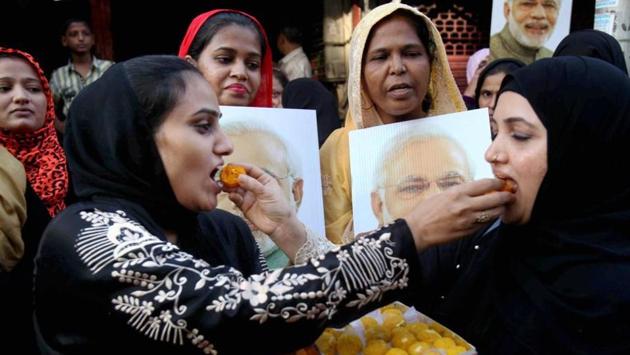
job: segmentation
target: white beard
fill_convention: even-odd
[[[513,15],[513,11],[508,18],[508,27],[510,32],[517,42],[523,46],[532,49],[537,49],[541,48],[551,35],[553,31],[553,27],[549,25],[549,29],[544,37],[535,37],[533,38],[528,36],[522,32],[521,28],[514,18]]]

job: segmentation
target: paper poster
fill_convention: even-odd
[[[231,155],[223,157],[226,163],[237,161],[257,165],[274,177],[282,188],[289,203],[296,208],[298,218],[312,231],[321,236],[325,235],[317,129],[315,110],[285,109],[221,106],[222,115],[220,125],[234,146],[234,151]],[[220,194],[218,207],[235,213],[236,207],[227,198],[226,194]]]
[[[427,197],[451,187],[465,182],[493,176],[490,165],[484,159],[485,152],[491,143],[491,136],[488,112],[486,108],[464,112],[437,116],[404,122],[351,131],[349,136],[352,186],[352,194],[354,229],[355,234],[373,230],[396,219],[404,216]]]
[[[553,52],[559,43],[570,31],[572,0],[493,0],[490,49],[496,58],[509,57],[519,58],[518,54],[510,55],[508,54],[519,50],[518,45],[525,50],[545,48]]]

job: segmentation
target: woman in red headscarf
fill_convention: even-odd
[[[23,171],[14,185],[15,191],[2,191],[0,202],[7,196],[17,196],[27,207],[18,212],[21,222],[16,224],[12,238],[0,238],[0,287],[3,291],[0,297],[0,312],[12,321],[11,331],[5,338],[20,348],[22,353],[28,354],[36,352],[32,321],[32,281],[34,264],[33,260],[43,232],[51,218],[65,208],[64,200],[68,192],[68,175],[65,155],[58,141],[54,126],[55,114],[52,96],[48,82],[39,65],[31,55],[18,50],[0,47],[0,148],[4,149],[19,161],[23,167],[16,167],[17,171]],[[0,218],[0,222],[4,225],[5,220]],[[0,207],[7,207],[3,202]]]
[[[218,9],[201,14],[193,19],[180,46],[179,57],[184,58],[199,68],[215,91],[221,105],[242,106],[271,107],[272,99],[272,86],[273,80],[271,51],[265,31],[256,18],[241,11],[228,9]]]
[[[227,9],[218,9],[201,14],[193,19],[180,46],[179,57],[185,59],[200,70],[216,94],[220,105],[239,106],[272,107],[273,78],[272,55],[264,29],[255,17],[240,11]],[[283,253],[274,242],[258,231],[254,231],[259,248],[262,254],[272,267],[285,266],[289,259],[286,255],[278,255]],[[334,246],[325,239],[309,232],[309,242],[300,254],[304,256],[324,252]],[[204,217],[216,222],[232,224],[239,224],[243,222],[239,216],[218,214],[216,210],[203,215]]]
[[[68,175],[66,165],[66,159],[62,148],[58,141],[54,126],[55,113],[52,96],[47,79],[39,65],[31,55],[18,50],[0,47],[0,62],[2,66],[3,88],[1,94],[3,98],[0,109],[0,143],[24,165],[28,182],[53,217],[65,207],[64,200],[68,191]]]

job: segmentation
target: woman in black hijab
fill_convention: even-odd
[[[433,265],[432,269],[424,268],[423,291],[433,284],[435,293],[418,296],[418,306],[475,345],[481,354],[630,354],[630,289],[626,286],[630,276],[630,173],[624,163],[630,148],[630,80],[609,63],[587,57],[564,57],[541,60],[505,77],[494,116],[494,140],[486,154],[496,176],[514,182],[517,187],[515,202],[507,206],[500,226],[490,232],[462,242],[430,250],[423,254],[422,265]]]
[[[623,51],[618,41],[610,35],[604,32],[592,29],[579,30],[568,35],[559,43],[554,52],[553,57],[566,56],[586,56],[603,60],[617,67],[627,75],[628,71]]]
[[[80,201],[66,209],[52,221],[44,234],[36,261],[35,286],[35,319],[44,353],[83,354],[143,353],[152,354],[265,354],[289,351],[311,343],[328,322],[345,322],[403,295],[417,273],[416,251],[461,236],[479,228],[474,216],[484,209],[502,210],[499,206],[510,200],[506,193],[484,194],[500,187],[500,181],[491,179],[468,184],[468,188],[478,190],[478,196],[464,196],[470,213],[450,213],[448,203],[463,193],[455,191],[436,201],[444,208],[420,206],[410,216],[353,243],[291,268],[246,276],[215,256],[195,248],[222,232],[231,237],[235,228],[231,225],[209,229],[198,220],[200,212],[214,210],[221,187],[213,179],[233,147],[219,126],[220,115],[217,97],[196,67],[174,56],[147,56],[117,64],[77,96],[69,112],[65,146],[75,189]],[[306,232],[273,178],[258,167],[246,166],[248,174],[239,176],[240,188],[230,189],[230,197],[253,224],[268,235],[291,256],[296,254],[295,246],[304,244]],[[235,262],[253,255],[243,246]],[[217,250],[219,256],[228,251]]]
[[[316,80],[308,78],[300,78],[291,81],[285,86],[282,98],[282,107],[286,108],[305,109],[316,109],[318,135],[319,145],[320,147],[334,130],[341,127],[341,122],[339,118],[337,101],[334,95],[320,82]]]

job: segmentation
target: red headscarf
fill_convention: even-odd
[[[47,111],[43,127],[33,132],[16,134],[7,130],[0,129],[0,144],[6,147],[8,151],[21,161],[25,169],[28,181],[35,192],[47,208],[50,215],[54,216],[65,208],[64,200],[68,191],[68,174],[66,166],[66,158],[63,150],[58,141],[54,125],[55,113],[52,95],[48,82],[42,70],[36,60],[28,53],[14,49],[0,47],[0,54],[7,54],[19,57],[28,62],[35,70],[41,82],[43,90],[47,100]]]
[[[271,107],[272,103],[272,86],[273,82],[272,61],[271,51],[265,30],[256,18],[244,12],[231,9],[216,9],[199,15],[192,20],[184,37],[181,43],[178,55],[183,59],[188,53],[189,49],[199,30],[209,18],[220,13],[228,12],[240,14],[250,19],[256,24],[264,39],[264,43],[265,53],[262,61],[261,70],[261,81],[257,93],[250,106],[263,107]]]

